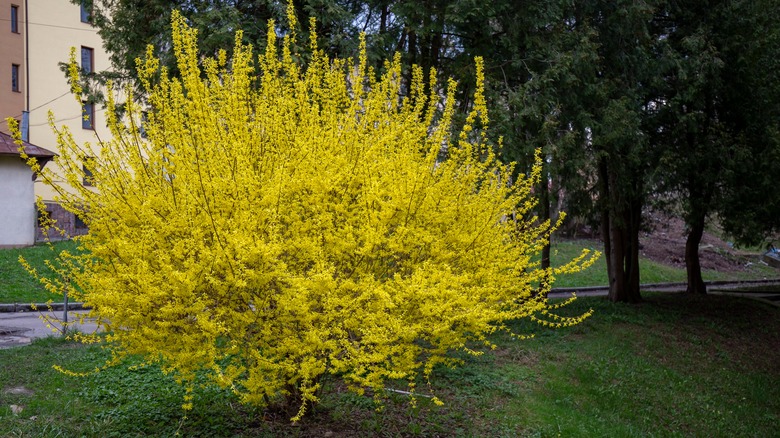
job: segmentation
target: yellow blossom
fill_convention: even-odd
[[[233,390],[244,402],[262,405],[295,395],[302,404],[295,421],[317,400],[321,377],[332,374],[354,389],[381,391],[388,379],[428,378],[436,364],[454,365],[447,353],[457,349],[480,355],[479,346],[492,346],[486,337],[511,319],[530,318],[550,327],[574,325],[586,317],[557,317],[539,289],[542,279],[588,266],[594,259],[587,254],[562,268],[543,272],[533,258],[557,224],[535,222],[531,186],[540,179],[540,157],[529,175],[508,184],[513,167],[497,161],[493,146],[482,134],[489,121],[483,90],[482,60],[478,59],[475,105],[459,133],[453,127],[455,83],[441,84],[414,66],[411,84],[403,84],[400,56],[389,61],[378,80],[367,66],[364,40],[356,62],[328,59],[311,38],[313,57],[306,69],[296,64],[290,51],[294,32],[284,37],[279,50],[273,24],[269,25],[268,46],[260,58],[237,37],[233,57],[204,60],[197,54],[196,33],[174,12],[173,38],[181,78],[168,77],[150,51],[137,64],[148,107],[138,103],[127,88],[124,118],[115,117],[117,89],[110,91],[107,104],[112,138],[101,143],[90,168],[97,191],[81,186],[80,148],[64,128],[58,132],[64,178],[43,175],[46,182],[68,181],[75,190],[60,190],[62,203],[83,217],[91,232],[80,240],[86,254],[68,256],[72,298],[85,301],[109,331],[115,359],[138,353],[176,377],[188,389],[184,409],[190,409],[195,372],[205,373],[215,384]],[[51,289],[70,286],[54,282]],[[439,159],[444,148],[449,158]]]

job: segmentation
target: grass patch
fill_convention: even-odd
[[[328,388],[321,401],[299,425],[288,423],[295,407],[262,411],[241,405],[230,392],[206,388],[197,388],[195,408],[182,422],[182,390],[155,367],[132,369],[117,367],[86,378],[67,377],[50,369],[56,363],[77,370],[91,370],[108,356],[100,347],[79,345],[56,339],[39,340],[29,346],[0,351],[0,436],[173,436],[177,431],[183,436],[634,436],[774,436],[780,416],[780,351],[780,314],[776,308],[750,300],[721,296],[693,297],[680,294],[645,294],[645,301],[638,305],[613,304],[602,298],[581,298],[566,311],[577,313],[593,307],[596,314],[580,326],[564,330],[544,330],[524,320],[513,323],[513,330],[537,334],[533,340],[517,341],[503,333],[492,337],[498,348],[479,357],[460,355],[466,363],[454,369],[438,368],[430,388],[422,382],[417,390],[423,395],[434,391],[446,404],[439,408],[422,396],[414,409],[404,395],[389,393],[383,410],[379,413],[370,397],[355,396],[333,381],[323,382]],[[11,404],[24,407],[17,416],[10,412]],[[28,388],[32,393],[9,393],[12,388]],[[405,390],[403,381],[393,386]]]
[[[42,285],[26,271],[19,262],[19,257],[23,256],[38,272],[46,275],[51,272],[46,265],[46,260],[54,260],[59,253],[64,250],[75,252],[78,245],[73,241],[54,242],[52,248],[45,244],[36,245],[31,247],[16,249],[0,249],[0,303],[43,303],[50,299],[61,302],[62,298],[53,295],[46,291]]]
[[[553,287],[571,287],[604,286],[608,285],[606,259],[603,254],[593,266],[583,272],[561,276],[556,279]],[[658,263],[640,256],[640,280],[642,284],[686,282],[687,278],[685,269],[679,269]],[[551,261],[554,266],[559,266],[579,255],[584,248],[603,251],[601,242],[588,240],[573,240],[571,241],[554,241],[551,250]],[[780,277],[777,269],[762,265],[756,263],[749,271],[732,273],[704,270],[702,274],[705,281],[728,280],[755,280]]]

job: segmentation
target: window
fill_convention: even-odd
[[[83,102],[82,115],[82,128],[85,129],[94,130],[94,115],[95,113],[94,108],[94,104],[89,102]]]
[[[11,15],[10,19],[11,23],[11,32],[15,33],[19,33],[19,7],[16,5],[11,5]]]
[[[94,185],[94,179],[92,169],[94,165],[94,157],[83,157],[82,160],[83,182],[83,185],[90,187]]]
[[[81,49],[81,64],[82,70],[86,73],[92,73],[94,70],[94,53],[93,49],[88,47],[82,46]]]
[[[74,221],[74,225],[76,230],[85,230],[88,228],[86,224],[79,213],[74,215],[75,220]]]
[[[149,138],[146,130],[146,126],[148,122],[148,115],[147,111],[143,111],[141,115],[141,122],[138,128],[141,138],[145,139]]]
[[[52,212],[48,210],[48,208],[44,210],[40,210],[38,207],[37,212],[37,223],[39,227],[47,227],[47,229],[50,224],[49,222],[51,219],[51,214]]]
[[[21,91],[20,90],[20,80],[19,82],[20,77],[19,73],[20,67],[18,64],[12,64],[11,75],[11,79],[12,91],[17,92]]]
[[[87,4],[89,0],[81,0],[80,5],[80,14],[81,22],[88,23],[90,23],[91,19],[91,7]]]

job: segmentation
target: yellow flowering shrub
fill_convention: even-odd
[[[540,167],[510,183],[511,167],[498,162],[492,148],[479,134],[489,121],[483,95],[482,60],[476,60],[478,82],[474,106],[461,132],[453,132],[455,82],[446,83],[446,93],[436,82],[436,73],[412,67],[412,83],[404,87],[399,57],[387,62],[380,78],[366,66],[365,47],[356,61],[331,60],[311,41],[313,54],[305,69],[290,54],[294,32],[278,42],[271,22],[266,52],[257,58],[237,35],[233,58],[202,59],[197,53],[196,32],[174,13],[173,34],[181,78],[170,78],[151,54],[137,62],[148,106],[143,107],[125,90],[125,114],[118,120],[112,97],[106,111],[113,137],[104,141],[88,165],[95,190],[82,186],[81,147],[60,129],[60,164],[75,192],[61,191],[64,204],[82,215],[91,232],[80,240],[88,255],[80,255],[69,276],[75,285],[70,295],[87,302],[110,334],[107,339],[117,358],[136,353],[160,365],[190,389],[198,372],[239,395],[243,402],[262,405],[293,399],[301,405],[295,420],[317,399],[322,376],[333,375],[358,392],[381,393],[388,380],[402,379],[412,388],[417,377],[428,378],[436,364],[453,364],[448,352],[492,346],[486,337],[515,318],[532,318],[551,327],[575,324],[588,315],[572,318],[556,316],[539,285],[544,273],[533,259],[556,224],[535,222],[531,186],[540,179]],[[585,254],[548,275],[583,269],[593,258]]]

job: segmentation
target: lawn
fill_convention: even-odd
[[[240,405],[229,392],[205,388],[197,389],[195,408],[182,421],[181,390],[155,367],[138,368],[116,367],[88,377],[68,377],[50,369],[56,363],[77,371],[93,369],[109,356],[98,346],[84,346],[54,339],[39,340],[27,347],[0,351],[0,436],[31,437],[45,436],[173,436],[177,431],[183,436],[706,436],[710,437],[776,436],[780,417],[780,315],[777,308],[751,300],[721,296],[695,297],[679,294],[647,294],[641,305],[612,304],[602,298],[580,298],[569,311],[577,313],[593,307],[595,315],[575,328],[552,331],[517,321],[514,330],[535,332],[536,338],[520,342],[504,334],[491,337],[499,348],[477,358],[463,356],[465,364],[454,369],[440,368],[435,371],[431,388],[421,384],[420,394],[436,393],[446,404],[437,408],[423,396],[413,409],[405,396],[390,392],[382,412],[377,412],[371,398],[355,396],[332,382],[324,382],[329,392],[299,425],[289,424],[290,410],[280,409],[261,411]],[[18,415],[12,414],[10,405],[24,407]]]
[[[62,241],[54,243],[51,247],[43,244],[21,249],[0,249],[0,303],[43,303],[50,299],[62,302],[62,298],[48,293],[38,281],[29,274],[19,262],[19,257],[23,256],[39,273],[48,275],[52,272],[46,265],[46,260],[53,260],[59,252],[66,250],[72,252],[76,251],[77,245],[74,241]]]
[[[645,284],[686,282],[686,271],[661,264],[640,256],[640,283]],[[554,287],[575,287],[608,285],[605,256],[603,256],[591,267],[587,270],[576,274],[561,276],[556,280]],[[604,251],[601,242],[593,240],[569,240],[554,242],[551,253],[551,261],[554,266],[560,266],[580,254],[583,248]],[[705,270],[701,273],[705,281],[728,280],[756,280],[780,277],[780,271],[774,268],[756,263],[748,270],[742,272],[730,273]]]

